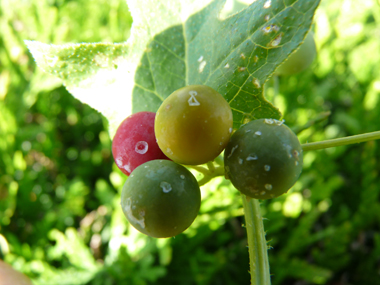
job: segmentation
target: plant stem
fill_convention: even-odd
[[[367,141],[375,140],[380,139],[380,131],[376,131],[376,132],[367,133],[358,135],[350,136],[342,138],[328,140],[317,142],[302,144],[302,147],[304,151],[321,149],[346,145],[364,142]]]
[[[207,163],[208,168],[211,173],[215,171],[215,167],[213,162],[211,161]]]
[[[270,277],[268,255],[267,251],[268,249],[265,237],[265,234],[263,225],[263,221],[260,210],[260,206],[258,200],[256,199],[247,198],[245,195],[242,195],[244,211],[245,215],[245,223],[247,232],[249,253],[250,259],[250,263],[251,285],[271,285]]]
[[[203,174],[204,175],[210,175],[210,173],[209,169],[206,168],[202,166],[192,165],[191,166],[187,166],[189,167],[196,170],[197,171]]]
[[[198,185],[201,186],[207,183],[214,178],[218,176],[223,176],[224,174],[224,167],[218,167],[214,169],[214,171],[207,174],[204,174],[204,177],[200,180],[198,181]]]

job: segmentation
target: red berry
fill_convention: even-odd
[[[137,167],[142,164],[151,160],[160,159],[168,159],[161,151],[156,141],[154,130],[155,112],[138,112],[126,118],[119,126],[112,142],[112,151],[114,159],[117,165],[122,172],[128,175]]]

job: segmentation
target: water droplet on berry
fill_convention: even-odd
[[[119,168],[123,167],[122,159],[120,158],[116,158],[115,163],[116,161],[116,163]]]
[[[160,184],[160,186],[163,190],[164,193],[169,193],[172,189],[171,183],[170,185],[168,182],[164,181],[163,180]]]
[[[260,136],[262,135],[261,131],[257,131],[256,130],[255,135]]]
[[[231,157],[233,153],[238,147],[238,145],[234,146],[231,150],[231,152],[228,157],[229,159]]]
[[[270,166],[269,165],[265,165],[264,167],[265,171],[270,171]]]
[[[145,154],[148,150],[148,143],[144,141],[140,141],[136,143],[135,148],[135,152],[141,154]]]
[[[126,214],[129,220],[133,223],[139,224],[142,228],[145,228],[145,221],[144,217],[145,215],[145,211],[143,210],[140,211],[139,214],[141,218],[141,219],[136,218],[133,214],[132,209],[132,202],[131,198],[128,198],[124,207],[124,211]]]
[[[270,184],[265,184],[265,189],[270,190],[272,190],[273,186]]]
[[[129,164],[124,165],[123,167],[127,172],[131,173],[131,169]]]
[[[264,119],[264,123],[269,124],[269,125],[274,124],[274,120],[272,119]]]
[[[251,155],[251,154],[245,159],[248,161],[257,160],[258,159],[257,155]]]
[[[190,99],[189,97],[188,102],[189,106],[199,106],[200,104],[195,97],[195,95],[196,97],[198,93],[195,91],[189,91]]]

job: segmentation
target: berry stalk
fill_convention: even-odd
[[[257,199],[253,199],[242,195],[243,204],[245,216],[245,224],[247,232],[250,263],[251,285],[271,285],[268,256],[267,250],[268,251],[263,224],[263,219],[261,215],[259,202]]]
[[[380,139],[380,131],[375,131],[377,132],[373,132],[357,135],[349,136],[347,137],[328,140],[317,142],[309,143],[301,144],[303,151],[314,150],[329,148],[334,147],[341,146],[358,143],[375,140]]]

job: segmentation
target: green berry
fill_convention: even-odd
[[[305,38],[304,42],[300,45],[298,49],[286,59],[286,61],[281,64],[278,68],[275,73],[278,75],[284,75],[286,76],[295,74],[300,72],[304,70],[310,66],[314,59],[316,55],[316,48],[315,43],[312,32],[309,32]]]
[[[158,238],[172,237],[181,233],[190,226],[196,217],[199,211],[201,198],[200,189],[194,176],[184,167],[174,162],[166,160],[152,160],[141,165],[134,170],[127,180],[122,190],[121,199],[121,203],[122,209],[129,222],[138,230],[147,235]]]
[[[258,199],[266,199],[278,197],[289,190],[297,180],[302,170],[303,160],[302,148],[297,137],[283,122],[272,119],[259,119],[250,122],[244,125],[234,133],[225,151],[224,158],[226,175],[237,189],[246,196]]]

